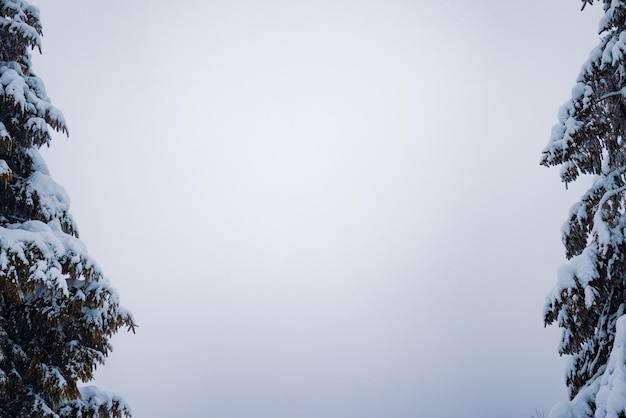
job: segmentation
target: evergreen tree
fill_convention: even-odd
[[[549,145],[543,150],[541,163],[546,166],[561,165],[561,180],[567,184],[582,175],[592,175],[592,186],[570,210],[569,217],[562,231],[568,264],[560,269],[556,286],[548,297],[545,312],[545,324],[557,323],[563,329],[559,353],[571,356],[566,376],[570,402],[553,408],[550,418],[580,418],[585,417],[606,418],[626,418],[626,149],[626,3],[622,0],[602,0],[605,13],[600,23],[601,42],[584,64],[572,93],[572,97],[560,110],[558,124],[554,127]],[[594,4],[594,0],[582,0],[583,6]]]
[[[79,387],[80,383],[90,381],[97,365],[103,363],[111,348],[109,338],[121,327],[135,328],[131,315],[119,306],[117,295],[79,239],[77,229],[68,211],[69,200],[64,190],[52,180],[37,148],[51,142],[50,128],[67,134],[66,124],[61,113],[49,103],[42,81],[32,72],[30,52],[33,48],[41,51],[40,40],[42,33],[38,9],[21,0],[0,0],[0,417],[115,417],[130,416],[129,409],[119,397],[107,394],[94,387]]]

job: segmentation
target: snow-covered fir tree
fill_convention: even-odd
[[[549,418],[626,418],[626,137],[626,2],[622,0],[603,0],[604,13],[599,29],[602,39],[583,66],[572,93],[572,97],[559,111],[559,122],[554,128],[548,145],[543,151],[541,163],[547,166],[560,165],[562,182],[568,183],[576,180],[581,174],[593,176],[592,185],[576,204],[571,207],[568,220],[563,228],[563,241],[569,261],[559,272],[556,286],[548,297],[545,310],[545,321],[548,325],[555,322],[563,329],[559,353],[571,356],[566,375],[570,401],[553,408]],[[594,4],[594,0],[582,0],[583,6]]]
[[[51,105],[41,80],[35,76],[31,68],[30,50],[41,50],[40,39],[42,32],[38,9],[22,0],[0,0],[0,418],[32,417],[115,417],[130,416],[130,411],[121,399],[91,386],[80,386],[92,379],[96,366],[103,363],[111,348],[109,338],[121,327],[135,327],[131,315],[119,306],[117,295],[79,239],[76,226],[68,211],[69,200],[64,190],[52,180],[37,149],[51,142],[50,129],[68,133],[61,113]]]

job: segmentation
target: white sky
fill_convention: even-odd
[[[579,198],[582,188],[563,189],[557,171],[538,167],[539,156],[584,60],[597,42],[598,6],[581,13],[579,0],[481,1],[318,0],[314,1],[108,1],[38,0],[44,26],[44,55],[35,59],[35,72],[43,78],[52,101],[64,112],[70,128],[70,141],[58,135],[45,155],[55,179],[67,189],[83,239],[141,325],[136,336],[122,334],[114,339],[115,350],[95,383],[125,396],[137,417],[296,418],[452,417],[525,418],[565,398],[564,361],[557,354],[558,330],[542,328],[542,305],[564,260],[559,230],[569,207]]]

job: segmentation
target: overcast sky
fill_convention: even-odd
[[[320,0],[312,1],[121,1],[37,0],[44,26],[43,55],[35,59],[35,72],[43,78],[53,103],[63,111],[70,128],[69,140],[59,135],[44,154],[54,177],[70,194],[81,237],[120,293],[123,304],[133,311],[140,328],[135,336],[123,332],[113,340],[115,350],[97,374],[97,385],[121,394],[132,406],[135,417],[236,418],[525,418],[565,398],[564,360],[557,355],[558,329],[543,329],[542,306],[564,260],[559,228],[583,187],[563,188],[556,170],[537,166],[559,108],[569,96],[579,69],[596,42],[600,5],[581,12],[579,0],[477,1]]]

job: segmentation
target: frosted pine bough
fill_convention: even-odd
[[[38,9],[21,0],[0,0],[0,417],[115,417],[130,416],[130,410],[119,397],[101,391],[94,387],[79,387],[81,383],[91,381],[96,366],[103,363],[111,348],[109,339],[120,327],[134,328],[132,316],[119,305],[118,297],[78,237],[77,229],[69,212],[69,199],[63,188],[53,181],[38,151],[39,147],[51,143],[50,128],[67,134],[66,124],[61,113],[51,105],[41,80],[32,73],[30,49],[40,49],[41,26]]]
[[[548,297],[544,313],[546,324],[556,323],[563,329],[559,352],[571,356],[566,373],[566,382],[569,390],[570,402],[553,407],[549,418],[626,418],[626,162],[626,64],[624,54],[626,50],[626,2],[619,0],[602,0],[605,13],[600,23],[601,42],[584,65],[572,91],[572,98],[560,110],[558,123],[553,130],[550,142],[543,152],[541,163],[546,166],[561,165],[561,181],[568,183],[576,180],[582,174],[593,176],[593,182],[590,188],[570,210],[569,218],[562,230],[563,241],[569,261],[559,272],[556,286]],[[582,0],[584,6],[593,4],[594,0]]]

